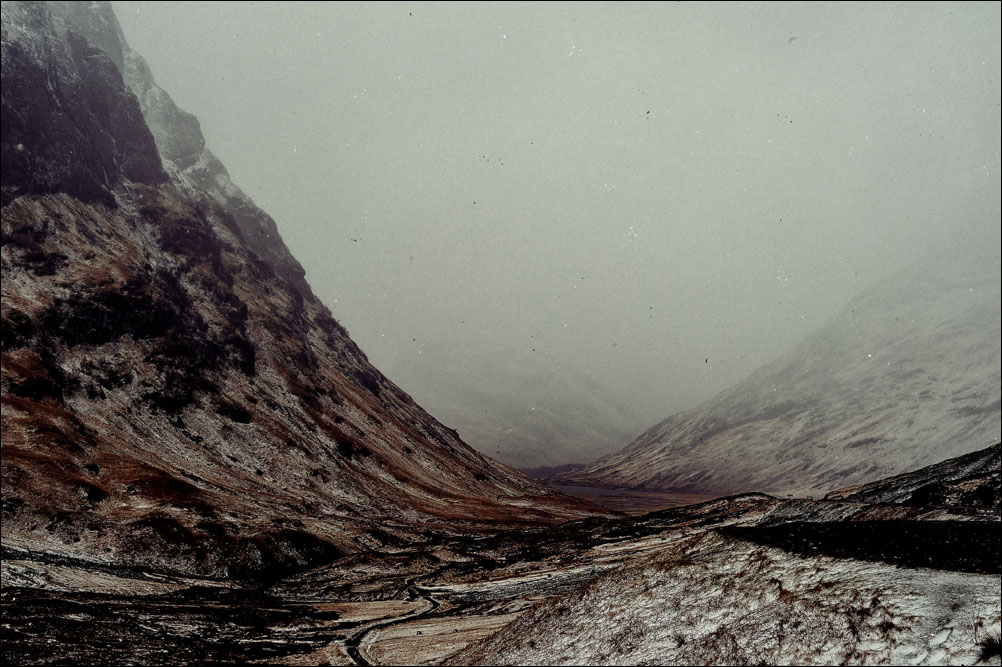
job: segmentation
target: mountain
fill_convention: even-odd
[[[980,244],[958,224],[955,234],[922,261],[903,269],[856,297],[839,317],[787,355],[763,367],[742,382],[701,405],[660,422],[623,449],[580,469],[553,478],[557,483],[726,494],[752,490],[774,493],[818,493],[912,470],[998,442],[1000,417],[1000,289],[999,250],[996,244]]]
[[[636,435],[643,424],[626,404],[616,399],[599,381],[580,370],[541,354],[465,340],[424,345],[420,354],[387,367],[390,374],[411,391],[415,398],[444,422],[457,429],[465,441],[480,450],[521,469],[591,461],[615,448]]]
[[[178,108],[155,83],[143,59],[129,48],[108,3],[6,2],[2,4],[2,424],[3,544],[5,555],[30,553],[201,575],[269,578],[363,548],[421,540],[436,532],[470,531],[498,521],[529,526],[589,514],[589,509],[474,451],[375,369],[312,292],[270,218],[233,185],[221,163],[207,150],[196,119]]]

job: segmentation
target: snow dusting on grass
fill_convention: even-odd
[[[1000,630],[1000,576],[899,568],[890,565],[824,557],[806,558],[709,533],[685,541],[612,572],[566,596],[540,604],[497,635],[452,657],[453,664],[972,664],[978,661],[982,640]]]

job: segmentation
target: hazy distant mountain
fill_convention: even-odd
[[[584,372],[539,353],[466,340],[426,345],[419,354],[386,369],[388,374],[411,392],[415,399],[445,423],[456,428],[464,440],[476,448],[509,464],[523,469],[590,461],[615,449],[636,436],[643,424],[627,405],[616,398],[596,379]]]
[[[3,205],[2,284],[3,546],[194,573],[273,576],[349,551],[417,537],[432,529],[468,529],[496,520],[532,523],[583,514],[579,505],[472,450],[373,367],[303,280],[303,272],[279,238],[274,222],[231,183],[222,165],[206,150],[197,122],[155,85],[143,60],[129,49],[108,3],[2,3]]]
[[[999,249],[959,239],[944,242],[933,255],[860,294],[837,319],[788,354],[696,408],[676,414],[650,429],[626,448],[575,471],[557,477],[560,483],[725,493],[757,490],[770,493],[821,492],[909,471],[998,442],[1000,434],[1000,298]]]

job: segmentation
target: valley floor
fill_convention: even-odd
[[[998,511],[954,515],[945,510],[826,501],[784,500],[748,494],[626,518],[577,521],[546,529],[452,538],[356,555],[264,586],[209,579],[185,579],[32,551],[30,544],[3,540],[3,660],[15,664],[445,664],[630,664],[743,663],[971,664],[979,660],[980,642],[1000,629]],[[964,561],[902,562],[899,554],[926,550],[931,539],[954,545]],[[892,539],[874,541],[871,534],[876,520],[900,526]],[[867,536],[851,554],[837,552],[857,529]]]
[[[660,510],[708,501],[719,496],[713,495],[673,492],[642,491],[629,489],[612,489],[600,487],[551,484],[552,487],[564,493],[613,511],[633,516]]]

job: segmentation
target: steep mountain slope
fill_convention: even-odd
[[[998,249],[963,240],[966,236],[943,244],[934,254],[857,297],[839,318],[788,354],[700,406],[659,423],[622,450],[555,479],[568,484],[725,493],[756,490],[772,493],[816,493],[907,471],[998,442],[1000,418],[1000,281]]]
[[[407,363],[400,362],[386,369],[403,387],[415,387],[411,392],[417,400],[445,423],[456,428],[467,443],[520,469],[591,461],[634,437],[643,425],[627,406],[618,401],[595,379],[583,372],[542,355],[468,341],[428,344]]]
[[[107,3],[4,2],[2,10],[3,123],[2,372],[3,548],[198,574],[274,577],[350,550],[421,538],[430,531],[469,530],[496,520],[535,524],[589,513],[580,505],[475,452],[375,369],[310,290],[270,219],[231,184],[222,166],[206,150],[197,123],[156,87],[141,59],[129,49]]]

